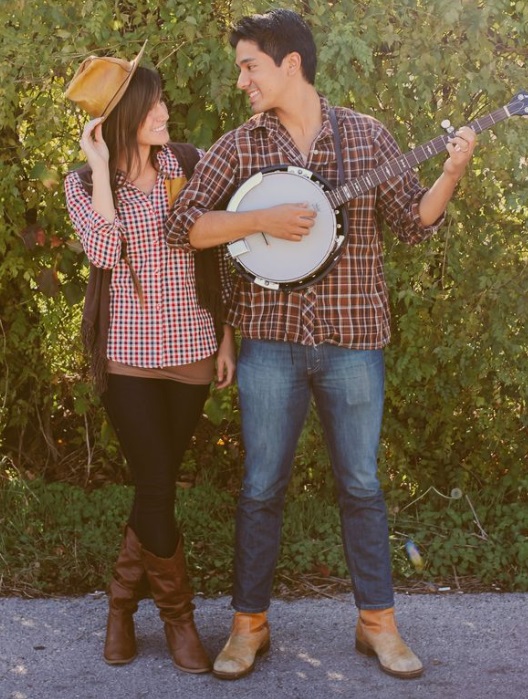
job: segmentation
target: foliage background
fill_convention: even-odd
[[[90,589],[104,579],[113,554],[112,545],[127,506],[126,490],[109,484],[127,484],[127,475],[110,428],[91,393],[78,335],[87,264],[67,218],[61,184],[65,172],[82,159],[77,145],[85,117],[63,98],[64,88],[83,58],[97,52],[132,58],[148,37],[147,62],[157,67],[163,78],[172,138],[205,147],[249,115],[246,99],[234,87],[236,75],[227,38],[229,23],[244,14],[284,5],[302,13],[312,26],[319,49],[318,88],[333,101],[376,116],[391,129],[404,150],[437,136],[444,118],[459,126],[508,103],[518,91],[527,92],[528,1],[522,0],[306,0],[302,2],[191,1],[0,0],[0,500],[0,590],[39,593]],[[472,167],[450,205],[447,225],[431,240],[411,250],[387,235],[386,268],[392,296],[393,340],[387,351],[387,399],[380,467],[391,516],[395,569],[398,576],[471,577],[506,588],[528,590],[528,427],[527,410],[528,379],[527,266],[528,171],[526,121],[515,117],[481,134]],[[229,577],[231,517],[241,467],[236,390],[212,397],[181,477],[196,487],[181,498],[180,515],[188,521],[194,570],[203,590],[223,590]],[[317,423],[312,415],[297,453],[280,567],[285,576],[316,571],[344,576],[329,466]],[[425,559],[425,573],[410,567],[402,546],[410,536],[417,542]],[[421,180],[432,184],[441,169],[441,156],[420,166]],[[64,556],[74,548],[88,559],[65,567]],[[216,562],[205,541],[209,538],[223,552]]]

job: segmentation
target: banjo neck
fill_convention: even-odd
[[[333,207],[337,208],[392,178],[398,176],[444,151],[451,134],[455,129],[450,128],[448,134],[443,134],[384,164],[326,193],[329,200]],[[520,91],[509,104],[468,124],[477,134],[516,114],[528,115],[528,93]]]
[[[238,272],[248,281],[269,290],[296,291],[306,288],[324,279],[339,261],[348,239],[349,229],[347,207],[342,205],[382,183],[407,171],[444,150],[450,135],[454,130],[445,121],[442,125],[447,133],[334,189],[322,178],[312,171],[285,163],[268,167],[256,172],[237,188],[227,206],[227,211],[248,211],[298,201],[308,201],[317,213],[311,234],[304,239],[302,245],[280,238],[269,236],[262,232],[253,233],[227,244],[227,249]],[[528,115],[528,91],[518,92],[509,104],[469,124],[476,134],[515,114]]]

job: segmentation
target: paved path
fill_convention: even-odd
[[[272,648],[250,676],[234,682],[219,681],[211,675],[193,676],[176,670],[168,656],[159,616],[150,600],[143,601],[136,616],[140,656],[130,665],[113,668],[105,664],[101,657],[106,615],[105,596],[43,600],[0,598],[0,699],[9,699],[191,699],[334,699],[513,699],[528,697],[528,594],[397,595],[398,625],[426,666],[425,675],[417,680],[395,680],[379,671],[376,660],[355,653],[353,640],[356,612],[349,594],[334,599],[304,599],[291,602],[274,600],[269,615],[272,632]],[[231,617],[228,598],[197,600],[197,625],[212,656],[219,651],[228,633]]]

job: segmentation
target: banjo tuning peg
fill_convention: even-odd
[[[451,123],[448,119],[446,119],[441,122],[441,126],[450,136],[455,130]]]

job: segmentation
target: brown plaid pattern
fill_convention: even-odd
[[[385,221],[396,236],[405,243],[415,244],[430,236],[443,221],[426,228],[419,221],[419,202],[426,190],[411,171],[384,183],[348,203],[349,235],[339,262],[323,280],[301,291],[286,292],[266,289],[237,277],[229,308],[228,322],[239,328],[244,337],[315,344],[326,342],[354,349],[377,349],[386,345],[391,337],[387,288],[384,276],[381,221]],[[220,138],[199,163],[191,180],[168,217],[167,232],[170,243],[189,248],[188,231],[199,217],[209,210],[225,206],[235,191],[246,179],[267,166],[290,164],[308,168],[323,177],[333,186],[339,185],[334,143],[328,115],[329,103],[321,96],[323,125],[313,145],[306,165],[287,131],[272,112],[256,115],[241,126]],[[393,137],[378,120],[345,108],[336,108],[347,182],[397,157],[402,153]]]

